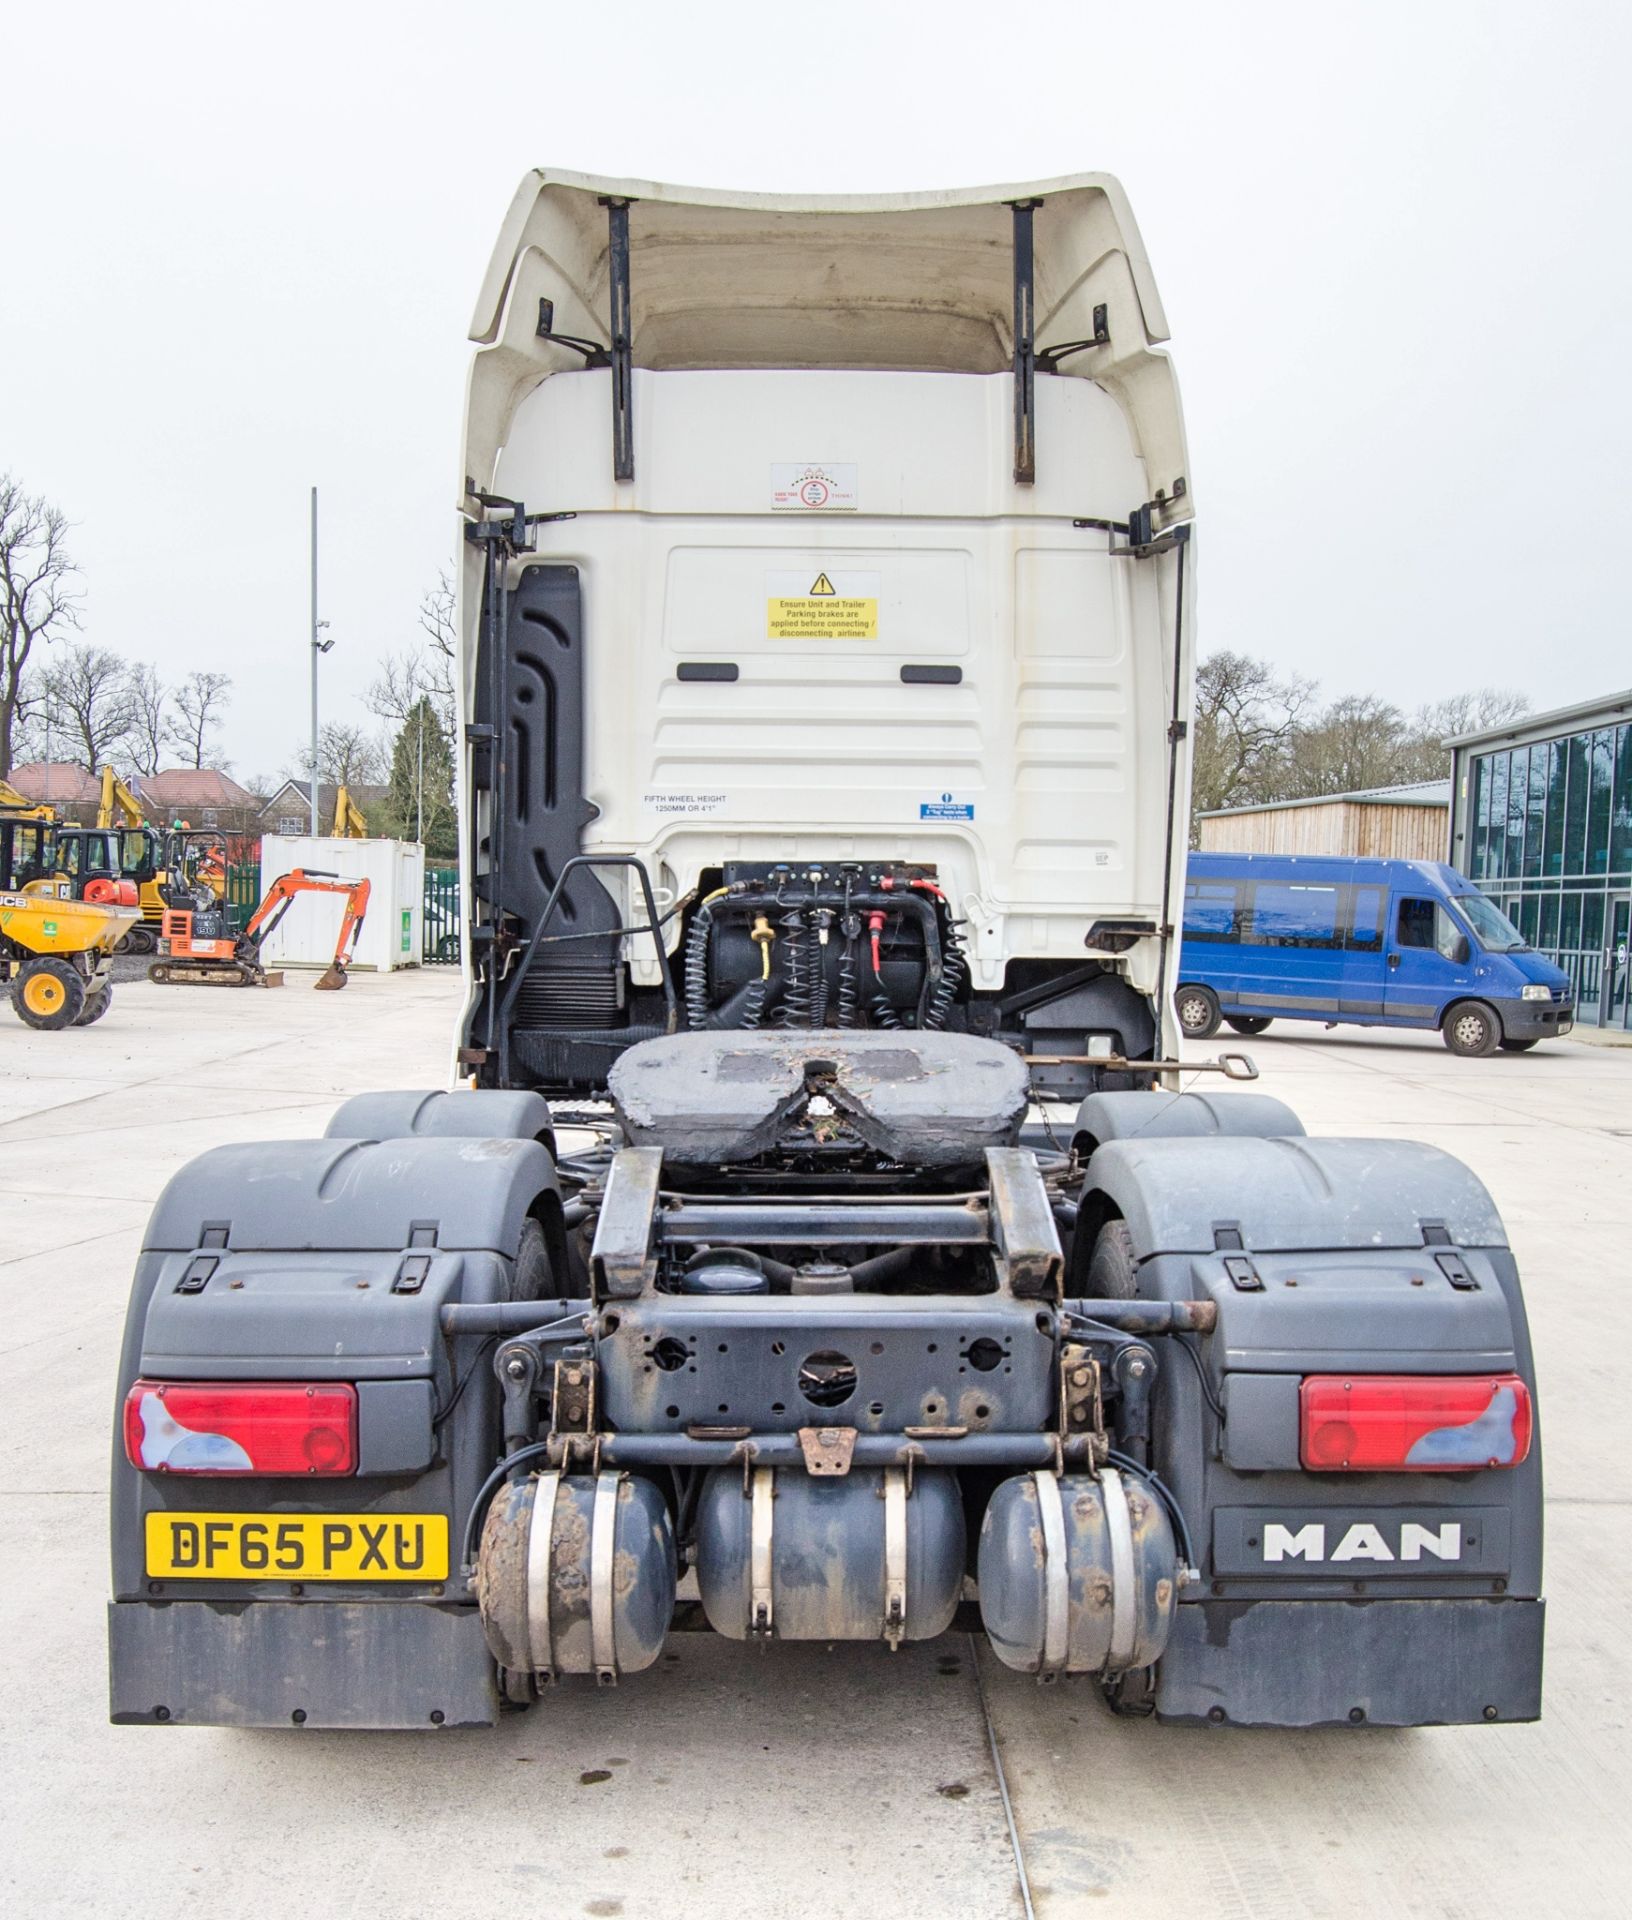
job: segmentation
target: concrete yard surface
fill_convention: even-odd
[[[90,1030],[36,1035],[0,1008],[0,1501],[8,1575],[0,1610],[10,1700],[0,1737],[0,1901],[6,1914],[288,1920],[288,1915],[666,1920],[995,1920],[1024,1913],[993,1737],[1035,1911],[1044,1917],[1208,1915],[1209,1920],[1473,1920],[1496,1914],[1611,1916],[1632,1910],[1632,1737],[1632,1468],[1622,1387],[1632,1326],[1632,1051],[1556,1042],[1519,1057],[1455,1060],[1434,1037],[1279,1025],[1246,1047],[1312,1133],[1424,1139],[1459,1155],[1487,1182],[1504,1214],[1525,1280],[1537,1351],[1549,1501],[1546,1715],[1538,1726],[1289,1734],[1177,1729],[1113,1717],[1087,1683],[1042,1690],[1003,1669],[966,1634],[907,1648],[744,1645],[676,1633],[657,1668],[610,1691],[579,1681],[492,1732],[377,1735],[114,1728],[106,1723],[107,1466],[125,1295],[146,1214],[167,1175],[212,1144],[318,1133],[341,1097],[373,1087],[445,1084],[460,993],[456,976],[430,970],[354,980],[345,994],[316,994],[302,973],[270,993],[121,983],[108,1018]]]

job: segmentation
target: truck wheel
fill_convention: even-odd
[[[111,981],[104,984],[100,990],[86,995],[80,1012],[72,1024],[78,1027],[87,1027],[96,1023],[108,1010],[111,1000]]]
[[[77,1020],[83,1008],[85,997],[83,980],[69,963],[55,956],[31,959],[19,972],[12,988],[13,1004],[20,1018],[33,1029],[54,1031],[65,1028]]]
[[[1538,1036],[1524,1039],[1513,1039],[1503,1038],[1500,1042],[1501,1050],[1517,1053],[1527,1051],[1536,1046],[1539,1040]]]
[[[1089,1297],[1116,1300],[1130,1300],[1136,1297],[1136,1264],[1131,1233],[1125,1221],[1113,1218],[1101,1228],[1091,1255],[1086,1283],[1086,1292]]]
[[[1250,1036],[1260,1034],[1269,1028],[1271,1021],[1268,1017],[1225,1016],[1225,1024],[1237,1033]]]
[[[537,1219],[529,1217],[523,1222],[515,1263],[511,1298],[520,1301],[538,1300],[554,1293],[553,1274],[543,1227]]]
[[[1181,1031],[1185,1037],[1203,1039],[1210,1037],[1217,1032],[1221,1017],[1217,999],[1211,990],[1201,984],[1182,985],[1176,992],[1174,1005]]]
[[[1442,1030],[1445,1043],[1452,1052],[1463,1057],[1485,1057],[1495,1052],[1501,1040],[1500,1022],[1492,1009],[1479,1002],[1465,1001],[1453,1005],[1444,1017]]]

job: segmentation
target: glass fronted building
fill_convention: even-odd
[[[1575,979],[1580,1024],[1632,1028],[1632,998],[1629,994],[1629,948],[1632,944],[1632,691],[1454,739],[1450,861],[1496,903],[1534,947],[1555,959]]]

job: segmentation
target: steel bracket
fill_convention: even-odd
[[[849,1473],[857,1436],[855,1428],[833,1427],[805,1427],[797,1431],[807,1473],[814,1477],[842,1477]]]

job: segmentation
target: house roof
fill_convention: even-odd
[[[283,781],[259,809],[264,816],[295,799],[302,808],[310,808],[310,786],[308,781],[292,778]],[[384,799],[389,790],[386,786],[369,783],[354,783],[347,789],[356,805],[365,807]],[[332,821],[338,790],[334,783],[320,782],[318,790],[319,820]]]
[[[180,808],[240,809],[255,810],[259,804],[254,797],[222,770],[208,768],[174,768],[141,778],[133,783],[138,796],[144,801],[165,811]]]
[[[7,778],[15,788],[36,803],[69,804],[98,804],[100,797],[100,782],[83,768],[71,763],[50,762],[46,763],[25,763],[14,767]]]
[[[1270,811],[1345,803],[1379,805],[1436,806],[1449,808],[1451,799],[1451,782],[1444,779],[1326,795],[1315,795],[1282,801],[1261,803],[1200,813],[1197,818],[1207,819],[1229,817]]]

